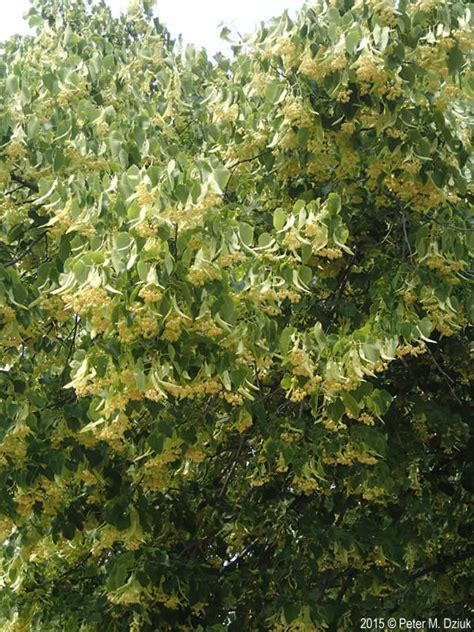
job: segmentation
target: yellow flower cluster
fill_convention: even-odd
[[[300,239],[296,230],[290,230],[285,234],[282,244],[292,250],[300,248],[302,244]]]
[[[163,213],[163,215],[173,222],[178,224],[180,228],[192,228],[201,224],[204,216],[210,209],[217,206],[221,203],[221,199],[216,193],[208,192],[204,198],[194,206],[179,206],[167,208]]]
[[[284,288],[277,290],[271,289],[264,290],[260,292],[256,291],[250,291],[248,294],[251,299],[257,302],[270,301],[282,301],[286,299],[293,303],[299,302],[301,298],[300,294],[292,290]]]
[[[116,528],[111,525],[106,525],[100,529],[100,539],[96,542],[94,544],[91,549],[92,554],[95,556],[99,555],[103,551],[111,548],[115,542],[121,540],[121,532]]]
[[[223,388],[221,382],[216,379],[208,379],[206,380],[185,385],[181,385],[169,383],[164,383],[164,388],[173,396],[180,399],[188,398],[193,399],[205,395],[212,395],[221,392]]]
[[[242,433],[253,425],[253,420],[251,415],[246,409],[242,409],[239,415],[239,419],[235,424],[235,428],[241,433]]]
[[[238,394],[232,393],[225,391],[221,391],[217,394],[221,399],[225,399],[228,403],[234,406],[242,406],[244,402],[244,400],[242,396]]]
[[[5,516],[0,516],[0,541],[3,542],[8,538],[15,527],[15,524],[13,520]]]
[[[27,150],[25,145],[18,140],[13,138],[8,144],[5,152],[8,158],[13,160],[14,159],[23,157],[27,154]]]
[[[311,217],[308,221],[306,226],[304,232],[306,236],[312,239],[312,250],[315,255],[319,251],[326,246],[328,239],[328,231],[327,227],[323,224],[315,217]]]
[[[108,393],[105,401],[105,405],[102,411],[104,416],[107,416],[116,411],[123,410],[127,405],[130,399],[129,393]]]
[[[160,389],[156,388],[150,388],[145,391],[145,396],[146,398],[156,402],[161,402],[167,399],[167,397],[165,393]]]
[[[268,305],[264,305],[260,307],[261,312],[273,317],[280,315],[281,315],[282,311],[279,307]]]
[[[4,304],[0,304],[0,317],[3,317],[4,320],[8,322],[12,322],[16,320],[16,313],[14,309],[9,306]]]
[[[286,160],[283,160],[278,169],[278,175],[283,179],[294,177],[300,174],[301,170],[301,166],[299,161],[295,158],[291,158]]]
[[[134,323],[133,328],[137,335],[141,335],[145,338],[150,338],[156,335],[160,329],[161,323],[161,319],[154,314],[150,314],[138,312],[136,316]]]
[[[334,96],[335,100],[342,103],[346,103],[350,101],[350,98],[352,94],[352,90],[346,87],[339,87],[337,91],[335,92]]]
[[[341,130],[344,134],[351,135],[356,131],[356,125],[354,121],[346,121],[341,124]]]
[[[161,603],[167,608],[174,610],[178,609],[183,603],[176,593],[171,594],[171,595],[164,593],[162,589],[157,587],[153,587],[151,591],[152,599]]]
[[[18,514],[24,517],[28,516],[31,512],[36,502],[41,502],[43,499],[43,494],[41,490],[37,489],[38,490],[33,490],[28,493],[22,492],[21,491],[14,495],[14,499],[16,506],[16,510]]]
[[[222,123],[234,123],[238,118],[239,114],[238,105],[234,104],[229,106],[223,105],[214,105],[212,108],[214,119]]]
[[[433,434],[429,430],[427,424],[427,418],[425,414],[419,414],[412,417],[412,426],[417,434],[421,441],[428,442],[432,438]]]
[[[447,312],[443,311],[436,306],[428,308],[428,317],[433,323],[434,328],[443,336],[446,337],[452,336],[457,334],[467,322],[465,318],[461,317],[456,321],[452,318],[454,317]]]
[[[167,483],[168,477],[166,469],[166,465],[174,462],[181,457],[182,448],[178,445],[176,446],[172,446],[165,450],[159,455],[148,460],[142,468],[140,478],[143,486],[153,491],[162,491]]]
[[[264,53],[264,58],[281,57],[285,66],[292,68],[299,64],[299,60],[298,49],[295,43],[294,43],[288,38],[281,38],[276,44]]]
[[[59,483],[55,480],[50,480],[42,476],[40,491],[42,493],[43,515],[54,515],[58,512],[64,497],[64,488],[63,484]]]
[[[185,454],[185,458],[197,463],[203,462],[206,458],[206,454],[201,450],[200,449],[193,446],[190,446]]]
[[[375,425],[375,421],[372,415],[369,414],[364,412],[358,417],[358,420],[365,425],[370,426],[371,426]]]
[[[297,133],[292,129],[288,129],[281,139],[279,144],[279,148],[283,150],[297,150],[300,144]]]
[[[221,273],[217,268],[210,264],[201,263],[198,265],[192,265],[187,275],[188,281],[193,285],[198,287],[203,286],[206,282],[214,280],[221,280]]]
[[[157,200],[157,194],[155,189],[150,190],[147,184],[142,182],[137,186],[136,193],[136,198],[140,206],[150,206],[154,204]]]
[[[8,433],[0,444],[0,464],[7,464],[6,457],[8,456],[12,457],[18,462],[23,461],[26,455],[27,446],[23,439],[31,432],[29,428],[26,425],[21,428],[20,433],[15,430]]]
[[[293,366],[292,371],[293,375],[308,377],[313,376],[314,366],[308,354],[304,350],[300,349],[294,349],[290,354],[290,361]]]
[[[315,180],[320,181],[325,181],[332,174],[334,170],[338,168],[339,162],[337,158],[336,149],[331,138],[326,134],[322,141],[318,138],[311,138],[308,142],[308,149],[312,154],[311,159],[307,166],[307,172],[312,175]]]
[[[372,89],[375,94],[394,101],[402,92],[400,81],[397,77],[391,78],[388,72],[381,65],[381,61],[377,60],[372,53],[365,49],[354,64],[357,77],[361,83],[360,92],[363,95],[369,93]]]
[[[417,179],[410,178],[409,176],[404,174],[397,177],[392,173],[387,183],[387,188],[398,197],[407,205],[411,205],[414,210],[425,213],[432,208],[436,208],[445,202],[447,198],[446,194],[440,189],[439,189],[429,180],[423,183]]]
[[[250,483],[250,487],[260,487],[262,486],[271,480],[269,475],[263,475],[258,478],[254,478]]]
[[[426,353],[427,349],[423,342],[419,344],[421,345],[416,346],[409,344],[405,345],[401,345],[397,348],[396,353],[396,357],[402,357],[406,355],[410,355],[417,356]]]
[[[323,462],[330,464],[352,465],[356,462],[369,465],[373,465],[378,462],[377,458],[363,451],[358,450],[352,446],[347,446],[341,450],[334,456],[323,456]]]
[[[303,436],[302,432],[284,432],[280,433],[280,439],[285,442],[289,443],[293,443],[298,442],[303,438]]]
[[[120,412],[112,421],[107,424],[96,426],[93,431],[98,440],[108,443],[113,450],[119,453],[123,451],[123,441],[122,441],[124,434],[130,427],[130,422],[126,415]]]
[[[308,394],[304,388],[294,388],[291,392],[290,397],[290,401],[297,403],[301,402]]]
[[[220,327],[215,324],[209,316],[207,316],[194,322],[189,330],[211,338],[221,335],[223,331]]]
[[[243,252],[238,251],[225,255],[221,255],[218,260],[219,266],[223,268],[229,267],[242,262],[246,260],[246,256]]]
[[[163,333],[163,338],[169,341],[175,341],[179,339],[181,335],[183,330],[183,326],[186,322],[185,318],[176,314],[172,316],[167,318],[165,322],[165,327]]]
[[[319,76],[319,64],[313,57],[308,50],[303,57],[302,61],[297,71],[309,78],[317,79]]]
[[[256,96],[264,96],[268,82],[268,77],[266,73],[260,72],[253,75],[250,83],[250,87],[253,92]]]
[[[139,294],[140,298],[144,299],[145,303],[156,302],[160,301],[162,297],[162,292],[157,286],[151,285],[145,285],[140,289]]]
[[[338,432],[341,430],[347,429],[347,425],[341,421],[337,422],[327,419],[323,419],[322,422],[325,428],[332,431],[333,432]]]
[[[314,478],[294,476],[291,482],[291,486],[298,492],[302,493],[305,495],[310,495],[319,489],[318,482]]]
[[[95,154],[90,154],[84,155],[73,146],[73,141],[65,141],[66,145],[70,145],[65,148],[64,155],[67,157],[71,164],[71,170],[83,170],[100,171],[105,169],[109,166],[107,160],[103,157],[96,156]]]
[[[370,2],[375,10],[377,16],[377,20],[380,26],[392,26],[396,25],[397,21],[397,17],[395,9],[389,4],[385,2],[381,2],[378,0],[373,0]]]
[[[117,331],[119,340],[124,343],[132,341],[137,335],[133,327],[134,326],[130,327],[125,320],[123,319],[118,322],[117,327]]]
[[[384,131],[387,136],[392,138],[396,138],[405,139],[407,135],[407,133],[392,127],[387,127]],[[419,171],[420,165],[418,164],[416,171],[417,172]]]
[[[292,98],[294,99],[289,99],[282,109],[282,113],[288,124],[293,125],[300,128],[304,127],[308,128],[312,125],[314,118],[308,106],[300,99]]]
[[[40,308],[44,310],[49,317],[54,318],[57,322],[61,323],[66,322],[70,320],[71,316],[70,312],[66,309],[64,301],[62,297],[58,296],[44,296],[39,303]]]
[[[322,257],[324,257],[331,260],[335,260],[341,258],[343,255],[343,251],[338,248],[320,248],[313,253],[316,255]]]
[[[373,487],[363,490],[362,497],[366,500],[370,500],[378,502],[383,502],[385,495],[385,489],[382,487]]]
[[[266,147],[268,140],[269,132],[250,130],[243,128],[239,128],[238,133],[242,139],[236,144],[230,146],[224,153],[226,160],[234,162],[243,161],[254,156],[262,151]],[[232,169],[235,176],[247,172],[252,168],[243,162]]]
[[[473,48],[474,44],[472,38],[469,34],[467,30],[458,29],[452,33],[452,37],[453,37],[462,53],[466,54],[470,52]]]
[[[147,237],[152,238],[156,236],[157,232],[157,221],[152,219],[147,218],[139,224],[134,227],[134,231],[140,236],[145,238]],[[150,242],[155,245],[154,241]]]
[[[319,53],[312,64],[309,59],[303,59],[303,74],[317,81],[320,81],[330,74],[343,69],[347,66],[347,61],[343,52],[329,53],[324,54]]]
[[[84,315],[94,308],[100,308],[110,312],[111,308],[111,300],[106,291],[102,288],[86,288],[79,293],[74,295],[68,293],[63,295],[63,301],[70,304],[75,312]]]
[[[431,10],[436,9],[439,5],[439,4],[438,0],[419,0],[418,2],[413,4],[410,8],[414,11],[418,10],[426,12],[430,12]]]
[[[449,261],[440,255],[434,254],[423,260],[423,264],[433,270],[437,271],[444,279],[448,280],[452,283],[453,282],[455,273],[464,269],[467,264],[462,261]]]

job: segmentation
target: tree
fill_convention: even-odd
[[[37,33],[5,42],[0,64],[0,78],[4,107],[0,114],[1,151],[0,314],[1,333],[0,510],[2,630],[356,630],[364,617],[460,617],[466,614],[473,552],[471,515],[473,483],[469,344],[474,313],[471,290],[473,231],[469,174],[469,11],[465,2],[428,0],[313,2],[293,21],[285,14],[233,46],[233,59],[175,45],[147,4],[134,3],[127,15],[115,20],[104,2],[91,6],[82,0],[33,0],[28,18]]]

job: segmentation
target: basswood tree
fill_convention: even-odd
[[[473,553],[471,513],[474,472],[469,450],[469,334],[474,314],[469,253],[474,241],[469,202],[469,10],[466,2],[447,0],[338,0],[310,3],[293,22],[286,14],[233,45],[234,58],[176,47],[145,1],[132,5],[127,15],[114,19],[106,5],[74,0],[32,0],[28,21],[37,33],[4,42],[0,65],[1,94],[0,371],[0,618],[2,631],[257,630],[349,631],[359,629],[363,617],[461,617],[467,614]]]

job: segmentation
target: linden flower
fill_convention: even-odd
[[[308,51],[303,58],[303,60],[300,65],[298,71],[302,74],[310,78],[317,78],[319,75],[319,69],[320,65],[317,62],[311,55]]]
[[[246,255],[242,252],[237,251],[226,255],[221,255],[218,260],[219,266],[224,268],[229,267],[242,262],[246,260]]]
[[[199,463],[204,461],[206,457],[205,453],[201,450],[192,446],[186,451],[185,457],[194,462]]]
[[[27,152],[26,146],[14,138],[7,146],[6,153],[9,158],[13,159],[25,156]]]
[[[188,279],[191,284],[197,286],[203,286],[207,281],[218,280],[222,277],[218,269],[215,268],[211,265],[198,265],[194,264],[190,269],[187,276]]]
[[[214,115],[215,119],[219,122],[228,123],[232,123],[236,121],[239,115],[238,104],[234,104],[230,106],[214,106]]]
[[[288,102],[282,109],[282,113],[285,119],[290,125],[294,125],[298,127],[311,127],[314,118],[308,107],[301,100],[293,99]]]
[[[264,73],[255,73],[252,78],[250,85],[252,90],[256,96],[263,96],[265,93],[268,81],[268,76]]]

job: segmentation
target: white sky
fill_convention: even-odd
[[[293,17],[297,10],[303,6],[303,0],[222,0],[159,0],[154,12],[169,29],[174,38],[181,33],[185,42],[191,42],[204,47],[212,54],[217,50],[228,51],[227,45],[219,40],[220,29],[219,24],[223,23],[234,31],[238,31],[242,34],[249,32],[261,21],[280,14],[287,9]],[[9,2],[2,1],[0,28],[0,42],[15,33],[26,33],[28,28],[22,17],[28,9],[30,0],[16,0]],[[130,0],[107,0],[116,15],[128,6]]]

